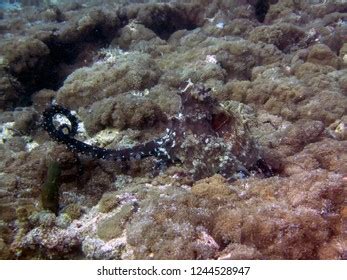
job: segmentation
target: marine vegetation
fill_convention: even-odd
[[[46,180],[42,187],[41,195],[41,199],[42,207],[47,210],[49,210],[56,214],[58,213],[59,207],[59,190],[61,170],[59,163],[55,161],[53,161],[49,163]]]

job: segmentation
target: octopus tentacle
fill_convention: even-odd
[[[173,141],[173,135],[169,129],[167,129],[166,134],[159,138],[143,144],[138,144],[131,148],[119,149],[120,150],[107,149],[91,145],[88,144],[74,138],[77,133],[78,126],[77,119],[68,109],[58,105],[53,105],[46,109],[43,114],[43,127],[53,139],[66,145],[71,151],[88,155],[94,158],[118,161],[126,161],[134,159],[142,159],[151,156],[167,159],[170,159],[169,147]],[[56,115],[61,115],[66,117],[70,121],[70,126],[64,123],[57,126],[54,123],[54,119]]]

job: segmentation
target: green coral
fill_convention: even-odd
[[[48,168],[46,180],[42,187],[41,193],[41,197],[42,207],[47,210],[49,210],[56,214],[58,213],[59,205],[59,191],[60,181],[61,169],[59,163],[55,161],[49,163]]]

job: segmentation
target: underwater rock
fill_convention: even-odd
[[[183,32],[177,32],[171,35],[175,37],[169,40],[170,45],[176,46],[172,52],[162,56],[158,60],[158,64],[164,72],[160,79],[161,83],[165,83],[170,87],[177,87],[184,81],[190,79],[195,83],[203,83],[214,88],[217,82],[223,86],[226,80],[239,79],[245,80],[251,78],[251,70],[254,66],[275,63],[281,60],[283,53],[273,45],[260,42],[254,43],[248,40],[226,36],[220,38],[210,37],[201,29],[197,28],[196,30],[187,33]],[[194,51],[194,48],[200,48],[200,52]]]
[[[108,242],[105,242],[97,238],[86,237],[82,243],[82,251],[84,255],[85,255],[87,259],[108,260],[122,259],[122,253],[126,247],[126,243],[124,239],[119,238]],[[126,259],[132,259],[132,255],[130,251],[129,253],[126,253]]]
[[[329,47],[323,44],[317,44],[309,48],[308,58],[307,56],[307,62],[313,63],[315,64],[328,65],[338,69],[340,62],[337,56],[331,51]]]
[[[2,238],[0,238],[0,259],[4,260],[9,258],[11,254],[10,253],[10,249],[6,244]]]
[[[341,259],[345,260],[346,251],[343,249],[346,248],[346,240],[343,238],[335,238],[320,248],[319,253],[319,257],[320,259],[339,260]]]
[[[143,25],[141,24],[137,24],[132,22],[119,30],[119,34],[116,37],[111,43],[111,46],[115,47],[119,46],[122,49],[129,49],[131,45],[135,45],[136,44],[140,41],[150,41],[150,40],[155,38],[156,34],[151,30],[147,28]]]
[[[14,124],[13,128],[21,134],[24,135],[28,135],[34,127],[37,119],[37,115],[35,111],[31,110],[31,108],[22,108],[14,112],[15,123]]]
[[[7,39],[5,34],[1,34],[3,40],[1,42],[1,58],[6,60],[11,79],[16,80],[20,83],[20,86],[16,86],[19,95],[16,99],[16,104],[26,105],[30,103],[30,98],[31,94],[38,90],[46,88],[55,90],[60,87],[65,78],[74,70],[82,65],[88,65],[97,49],[104,45],[106,41],[110,42],[116,33],[120,23],[115,10],[114,13],[101,9],[95,9],[87,8],[81,16],[77,11],[64,14],[55,6],[36,13],[31,9],[27,9],[22,12],[29,14],[20,19],[7,18],[4,24],[4,33],[17,35],[19,40],[12,40],[10,35]],[[55,22],[46,21],[47,17]],[[23,32],[18,30],[22,28],[26,30]]]
[[[49,7],[47,10],[43,11],[41,15],[43,20],[47,21],[58,22],[62,22],[66,20],[66,18],[61,10],[56,6],[51,6],[53,7]]]
[[[124,229],[125,225],[131,217],[134,211],[134,209],[132,205],[123,205],[119,211],[119,212],[113,215],[113,216],[99,224],[98,223],[97,234],[102,240],[107,241],[119,237],[122,233]]]
[[[341,1],[309,2],[287,0],[257,1],[270,4],[260,15],[254,8],[257,0],[222,1],[218,0],[198,0],[157,3],[150,1],[97,1],[84,5],[67,1],[53,6],[27,6],[22,9],[0,12],[0,177],[0,258],[13,259],[290,259],[345,259],[347,252],[345,233],[347,212],[344,203],[346,179],[346,110],[347,106],[346,51],[346,4]],[[78,130],[75,139],[92,145],[110,149],[128,149],[169,135],[171,140],[147,148],[166,147],[150,157],[137,160],[127,155],[128,162],[97,160],[53,142],[40,126],[42,119],[36,118],[52,104],[61,104],[73,110]],[[61,167],[61,178],[58,216],[39,208],[41,187],[45,181],[48,163],[55,159]],[[58,129],[64,116],[56,115],[51,123]],[[61,129],[68,134],[71,123],[68,119]],[[81,124],[76,121],[80,116],[91,139]]]
[[[47,104],[50,104],[55,96],[55,91],[46,89],[44,89],[34,93],[31,97],[31,99],[33,103],[34,108],[39,112],[43,112],[44,110],[47,106]]]
[[[307,117],[311,119],[323,121],[327,125],[333,123],[347,113],[347,102],[346,98],[342,96],[340,92],[326,91],[321,91],[316,94],[311,100],[299,108],[299,112],[302,117]]]
[[[149,29],[153,30],[159,37],[163,39],[167,39],[171,34],[178,30],[185,29],[190,30],[196,28],[196,22],[198,22],[198,18],[200,9],[199,5],[186,5],[178,3],[174,5],[163,3],[150,3],[148,4],[140,4],[130,5],[124,9],[123,13],[129,18],[133,18],[142,24]]]
[[[186,259],[199,258],[201,254],[194,245],[196,233],[195,227],[186,219],[180,215],[187,215],[186,218],[195,214],[197,222],[199,217],[198,209],[183,207],[175,215],[174,212],[178,210],[176,205],[169,201],[163,201],[161,204],[162,211],[158,212],[154,203],[153,207],[141,212],[133,218],[131,223],[127,227],[127,241],[134,249],[134,254],[135,258],[148,259]],[[179,201],[183,201],[181,195]],[[201,215],[204,215],[203,210]]]
[[[308,6],[301,1],[285,0],[271,1],[277,3],[271,3],[271,4],[267,13],[265,22],[273,24],[274,23],[284,22],[295,23],[306,23],[309,19],[305,6]],[[297,9],[300,10],[300,15],[297,14]]]
[[[285,23],[281,23],[283,24],[278,24],[270,26],[260,26],[253,29],[250,33],[249,37],[250,41],[254,42],[258,42],[260,41],[268,44],[272,44],[282,51],[286,53],[290,51],[290,49],[294,47],[305,36],[305,32],[299,27],[291,24]]]
[[[81,205],[74,203],[70,203],[72,204],[69,204],[64,208],[62,212],[69,216],[72,220],[79,219],[81,216],[83,212]]]
[[[318,121],[306,120],[302,119],[292,125],[290,125],[280,132],[279,140],[279,145],[289,145],[292,149],[296,149],[300,150],[301,148],[309,143],[316,142],[319,138],[324,130],[324,126],[322,122]]]
[[[262,259],[261,255],[257,250],[255,247],[248,246],[243,244],[234,244],[232,243],[226,247],[219,255],[218,259],[221,260],[254,260],[252,259],[257,260]]]
[[[232,191],[232,190],[227,187],[225,178],[220,175],[215,175],[212,177],[200,180],[194,184],[191,190],[193,195],[194,195],[200,198],[208,198],[214,200],[220,200],[227,196],[231,195]]]
[[[97,101],[107,97],[113,96],[133,90],[137,91],[141,91],[154,85],[158,80],[160,76],[160,71],[156,65],[155,61],[145,54],[134,53],[116,56],[113,61],[109,63],[106,61],[99,62],[90,67],[84,67],[77,70],[66,79],[62,88],[60,88],[57,94],[57,102],[72,109],[77,109],[82,106],[90,105]]]
[[[63,229],[60,229],[55,227],[50,231],[46,229],[41,227],[37,227],[30,231],[26,236],[22,238],[21,242],[17,246],[18,256],[22,258],[32,258],[37,252],[35,254],[35,248],[41,247],[40,255],[41,253],[44,257],[50,259],[67,259],[71,258],[76,257],[80,254],[80,247],[81,241],[78,236],[76,230],[75,232],[71,230],[67,232]]]
[[[143,201],[140,205],[142,210],[135,214],[127,229],[128,242],[135,248],[135,258],[157,259],[166,258],[192,258],[194,240],[198,230],[204,229],[220,247],[232,244],[236,246],[241,246],[240,242],[253,249],[243,256],[249,258],[275,258],[296,259],[317,258],[316,246],[321,247],[334,231],[331,226],[335,223],[335,216],[342,202],[340,195],[343,190],[342,177],[322,170],[313,173],[305,172],[286,178],[275,177],[263,180],[251,179],[244,181],[240,180],[232,185],[223,184],[225,188],[230,188],[230,195],[224,195],[218,200],[210,200],[208,195],[201,197],[182,189],[173,190],[166,189],[166,195],[155,201]],[[195,252],[194,258],[199,258],[204,252]],[[327,198],[332,204],[332,208],[325,203]],[[213,181],[211,177],[211,183],[221,184],[219,180]],[[209,189],[213,195],[215,189],[212,185]],[[216,207],[220,207],[220,211],[215,212]],[[327,214],[321,217],[321,211]],[[304,249],[296,250],[297,246]],[[185,240],[181,236],[184,232]]]
[[[106,192],[108,193],[104,193],[98,204],[99,204],[99,208],[100,212],[106,213],[111,211],[113,209],[118,206],[119,202],[119,199],[116,192]]]
[[[346,157],[344,150],[347,144],[346,141],[327,141],[326,139],[321,141],[307,145],[302,151],[294,155],[287,157],[284,161],[284,173],[287,175],[292,175],[303,171],[314,170],[318,168],[322,168],[326,169],[330,171],[336,171],[344,175],[347,172]]]
[[[242,235],[243,212],[238,209],[225,209],[223,208],[218,211],[216,211],[214,224],[212,230],[212,235],[216,241],[220,244],[230,244],[241,243]]]
[[[1,206],[0,204],[1,215],[0,213],[0,218],[2,221],[9,222],[15,219],[16,217],[16,211],[14,206],[10,204],[4,203],[3,202]]]
[[[242,18],[237,18],[230,21],[231,22],[226,22],[223,26],[223,28],[219,28],[220,25],[216,24],[216,18],[212,23],[212,25],[210,22],[206,23],[203,27],[204,31],[211,35],[220,37],[233,35],[234,36],[239,36],[245,38],[249,37],[249,33],[258,25],[256,23],[248,19]]]
[[[144,97],[129,94],[125,95],[120,95],[116,97],[107,98],[93,103],[93,105],[88,108],[84,108],[80,110],[80,115],[84,122],[85,127],[88,132],[93,134],[106,128],[115,128],[123,130],[128,128],[142,130],[140,129],[150,128],[157,125],[161,122],[165,122],[167,118],[156,104],[149,99]]]
[[[1,67],[0,74],[1,74],[0,81],[0,89],[1,93],[0,98],[0,108],[4,110],[5,109],[9,109],[14,107],[22,98],[23,89],[20,83],[10,74],[6,70]]]
[[[65,229],[70,225],[72,220],[70,216],[64,213],[60,215],[59,215],[56,220],[55,225],[60,228]]]
[[[40,77],[40,79],[36,79],[36,75],[40,75],[44,76],[48,66],[47,63],[47,59],[50,53],[48,46],[43,42],[41,40],[29,38],[24,38],[19,41],[13,41],[4,46],[5,56],[8,62],[10,73],[20,81],[26,87],[31,89],[35,89],[41,87],[38,83],[43,81]]]
[[[297,104],[309,97],[310,93],[308,89],[298,80],[292,77],[287,77],[285,70],[281,67],[259,67],[253,68],[252,82],[241,82],[237,81],[233,83],[232,89],[243,102],[250,105],[257,104],[257,106],[262,107],[267,111],[285,118],[291,120],[295,119],[297,115]]]
[[[8,149],[14,152],[22,152],[26,150],[26,146],[27,144],[23,137],[15,136],[7,140],[5,144],[4,143],[4,148],[7,149]]]
[[[336,120],[335,122],[331,124],[327,130],[330,135],[335,139],[340,140],[347,140],[347,125],[346,127],[347,120],[347,116],[343,116],[340,120]]]

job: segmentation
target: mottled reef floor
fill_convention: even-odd
[[[0,259],[347,259],[347,213],[346,196],[347,172],[347,5],[338,1],[310,4],[289,0],[269,1],[269,5],[262,14],[253,1],[190,0],[167,3],[132,3],[128,1],[89,1],[83,4],[70,1],[66,4],[35,7],[30,6],[17,10],[0,10]],[[42,126],[42,113],[53,103],[68,108],[79,121],[76,139],[92,145],[109,149],[125,149],[161,137],[168,127],[175,127],[175,145],[170,154],[175,160],[170,162],[151,157],[121,162],[93,158],[87,155],[74,153],[52,139]],[[66,118],[57,116],[55,123],[67,122]]]

